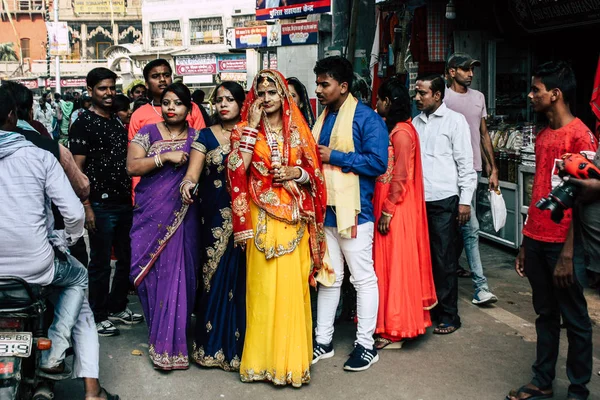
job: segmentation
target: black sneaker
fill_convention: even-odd
[[[365,348],[360,344],[356,344],[348,360],[344,365],[344,370],[351,371],[363,371],[369,368],[373,364],[379,360],[379,357],[375,349],[369,350]]]
[[[334,351],[332,343],[325,345],[314,342],[313,347],[313,357],[312,364],[316,364],[319,360],[324,359],[330,358],[334,356]]]
[[[121,332],[116,328],[112,322],[108,320],[104,320],[96,324],[97,331],[99,336],[105,337],[118,336]]]

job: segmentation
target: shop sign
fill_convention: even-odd
[[[61,87],[87,87],[86,78],[65,78],[60,80]],[[45,86],[46,88],[51,87],[56,87],[56,80],[54,79],[46,79],[45,82]]]
[[[125,14],[125,0],[73,0],[73,10],[75,14],[105,14],[116,13]]]
[[[510,10],[516,21],[526,30],[530,32],[534,32],[560,29],[566,27],[583,25],[600,22],[600,1],[594,0],[510,0]]]
[[[66,22],[46,22],[47,29],[50,47],[50,56],[61,56],[70,54],[69,37],[68,27]]]
[[[246,57],[243,55],[222,55],[218,57],[218,72],[245,72],[247,67],[246,61]]]
[[[201,54],[203,55],[176,56],[175,59],[176,73],[179,75],[211,75],[217,73],[217,65],[216,56],[213,54]]]
[[[219,75],[221,76],[220,77],[221,81],[230,81],[245,82],[247,79],[247,73],[245,72],[224,72]]]
[[[22,85],[31,90],[40,88],[39,87],[39,84],[37,79],[33,79],[35,80],[18,80],[14,81]]]
[[[264,25],[252,27],[230,29],[235,32],[232,34],[228,32],[228,36],[233,36],[235,40],[228,41],[228,46],[231,42],[231,47],[236,49],[274,47],[284,46],[318,44],[318,22],[299,22],[301,23],[285,24]]]
[[[323,13],[328,13],[331,9],[331,0],[306,1],[300,0],[287,0],[287,6],[279,6],[283,2],[279,0],[256,0],[256,19],[261,20],[278,19],[285,18],[285,19],[312,14]]]
[[[318,22],[306,22],[302,23],[288,24],[281,25],[281,46],[317,44],[318,42]]]

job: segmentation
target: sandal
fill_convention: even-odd
[[[404,341],[404,340],[397,341],[393,341],[389,339],[381,337],[377,337],[375,340],[375,346],[374,346],[376,350],[389,349],[401,349],[403,345]]]
[[[461,278],[471,278],[472,274],[471,272],[459,266],[458,268],[457,266],[457,276]]]
[[[103,399],[110,400],[120,400],[120,397],[117,395],[113,395],[108,392],[105,388],[101,387],[100,390],[100,394],[97,396],[85,396],[85,399],[100,399],[105,400]],[[105,395],[107,397],[102,397]]]
[[[516,390],[511,390],[504,400],[511,400],[514,398],[520,400],[536,400],[549,399],[553,397],[553,392],[548,393],[544,393],[542,390],[535,388],[528,387],[525,385]],[[521,398],[519,394],[526,394],[530,395],[529,397]]]
[[[437,334],[442,335],[449,334],[453,333],[460,328],[460,325],[456,325],[444,323],[440,323],[433,331],[433,334]]]

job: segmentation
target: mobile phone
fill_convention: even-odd
[[[199,189],[199,184],[196,184],[193,189],[192,188],[191,195],[192,197],[196,197],[198,193]]]

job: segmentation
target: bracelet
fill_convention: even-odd
[[[293,180],[297,183],[302,185],[307,183],[308,182],[310,177],[309,176],[308,174],[303,168],[299,167],[294,167],[301,171],[301,176],[298,178]]]
[[[156,154],[154,157],[155,164],[157,168],[163,167],[163,163],[160,157],[160,154]]]
[[[259,131],[257,129],[247,126],[243,128],[242,132],[248,134],[254,134],[254,136],[257,136]]]
[[[389,218],[393,217],[393,214],[390,214],[383,211],[381,211],[381,214],[387,217],[391,217]]]
[[[195,183],[190,180],[184,180],[180,183],[179,187],[179,191],[181,195],[182,194],[184,185],[188,184],[195,185]]]

